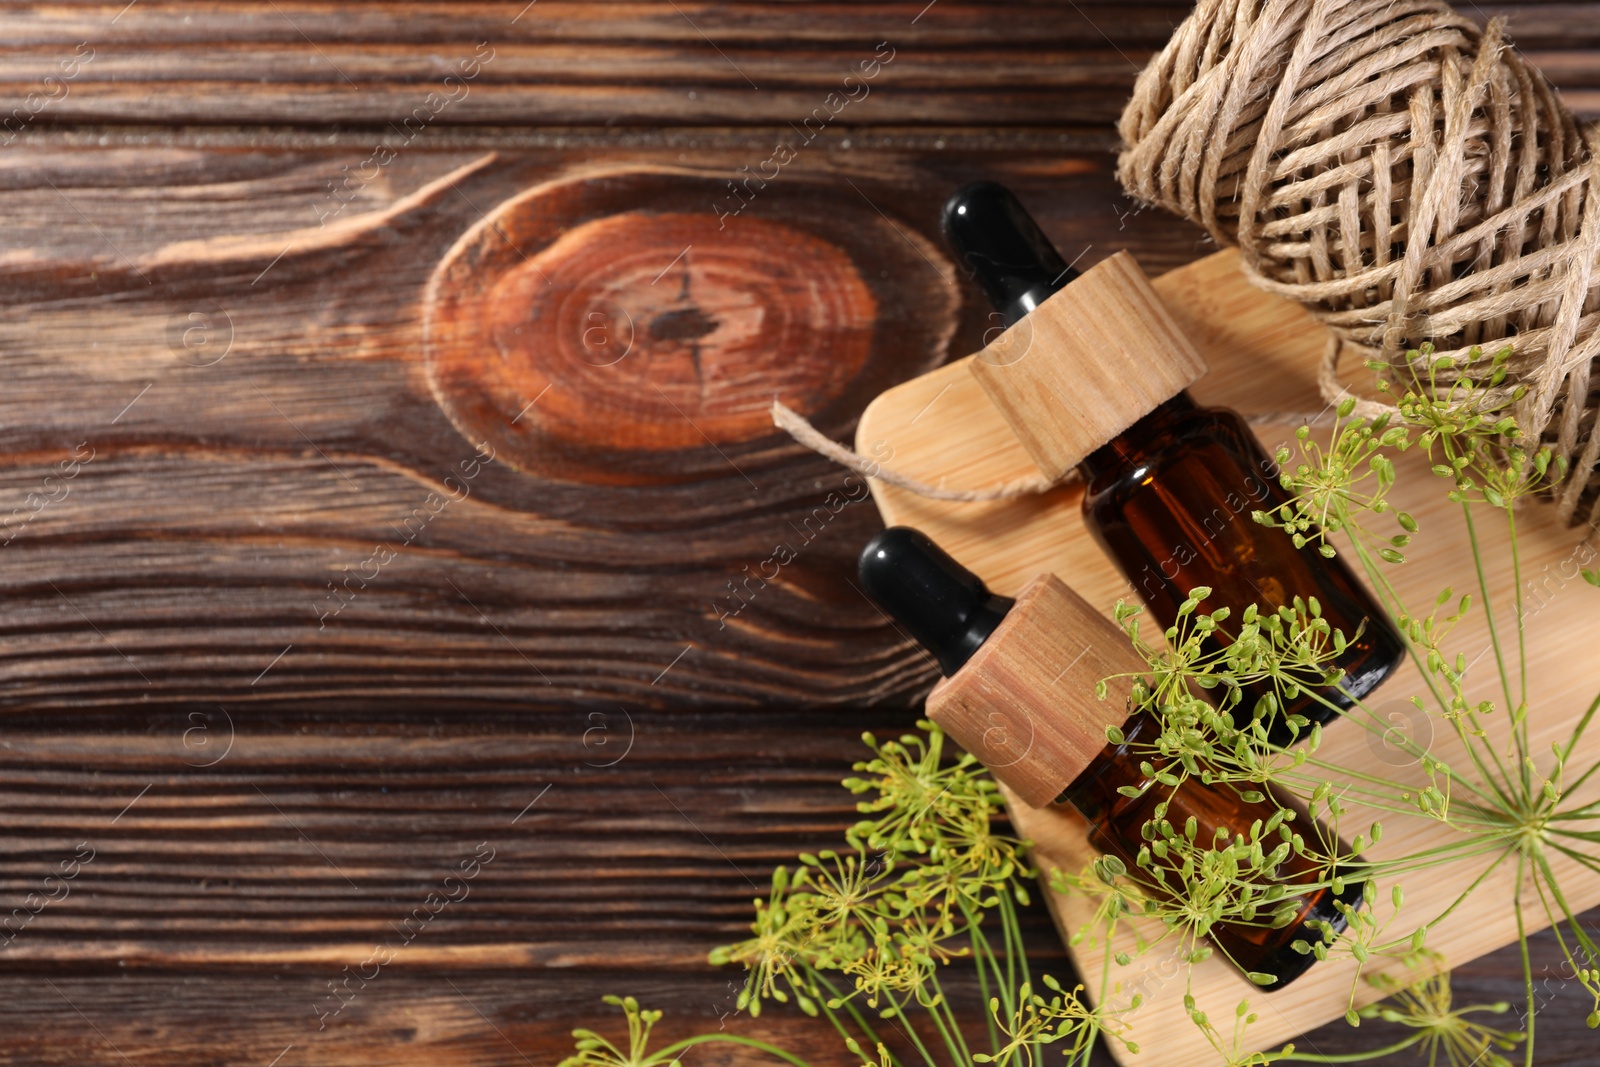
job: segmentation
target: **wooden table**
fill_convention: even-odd
[[[0,172],[9,211],[0,257],[0,525],[3,901],[27,915],[0,951],[0,1059],[24,1064],[554,1063],[577,1025],[615,1024],[600,995],[627,992],[668,1011],[667,1036],[729,1026],[829,1064],[850,1060],[823,1028],[791,1011],[744,1018],[733,1009],[739,975],[706,966],[706,949],[739,937],[773,864],[836,841],[854,810],[839,785],[863,731],[907,728],[932,676],[846,579],[876,516],[840,472],[769,432],[762,409],[777,392],[841,441],[877,391],[978,346],[987,317],[938,244],[935,210],[957,183],[988,176],[1013,184],[1067,253],[1089,263],[1126,246],[1154,273],[1210,251],[1190,226],[1127,202],[1110,176],[1111,126],[1138,68],[1186,12],[1180,4],[487,4],[137,3],[5,6]],[[1600,4],[1487,5],[1581,113],[1600,115]],[[1584,1003],[1541,982],[1540,1064],[1590,1063]],[[1457,972],[1460,1002],[1518,998],[1520,966],[1509,950]],[[1393,1040],[1374,1025],[1326,1027],[1301,1043],[1335,1053]],[[1026,913],[1031,950],[1052,971],[1068,966],[1045,914]],[[426,910],[464,862],[474,872],[461,899]],[[346,982],[381,944],[403,945],[371,979]],[[44,879],[72,856],[92,856],[63,890]],[[1558,956],[1542,935],[1535,965],[1553,977]],[[702,1063],[745,1059],[702,1048]]]

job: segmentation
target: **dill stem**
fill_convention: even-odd
[[[1564,764],[1576,746],[1600,708],[1600,693],[1598,693],[1577,725],[1561,754],[1561,763]],[[1600,761],[1591,766],[1571,789],[1575,789],[1592,774],[1600,765]]]
[[[1556,842],[1552,841],[1549,846],[1590,871],[1596,873],[1600,873],[1600,862],[1594,858],[1583,854]]]
[[[1009,894],[1002,888],[997,893],[999,901],[1002,927],[1006,935],[1008,959],[1008,965],[1012,957],[1019,961],[1023,982],[1031,987],[1031,975],[1013,902]],[[1038,1041],[1030,1041],[1031,1061],[1036,1063],[1040,1052]]]
[[[733,1034],[718,1033],[697,1035],[677,1042],[660,1050],[653,1055],[652,1059],[668,1061],[674,1058],[677,1052],[697,1045],[711,1043],[728,1043],[753,1048],[786,1062],[796,1067],[811,1067],[806,1061],[778,1047],[757,1039]]]
[[[1534,879],[1542,899],[1545,889],[1547,885],[1551,896],[1559,907],[1564,917],[1577,929],[1576,916],[1564,897],[1546,857],[1541,853],[1536,856],[1537,866],[1543,874],[1543,880]],[[1560,933],[1556,918],[1546,906],[1546,914],[1556,931],[1556,939],[1565,952],[1566,947]]]
[[[1103,1007],[1107,1004],[1109,992],[1111,988],[1111,970],[1114,954],[1112,942],[1117,920],[1110,917],[1103,926],[1104,950],[1101,956],[1101,968],[1100,991],[1095,1003]],[[1087,1067],[1093,1043],[1092,1040],[1083,1052],[1082,1061]]]
[[[1563,896],[1545,857],[1541,854],[1539,861],[1551,893],[1561,910],[1577,948],[1584,952],[1588,960],[1592,960],[1600,949],[1590,937]],[[1575,953],[1569,946],[1558,922],[1546,905],[1546,915],[1559,946],[1570,967],[1576,973],[1583,969]],[[1539,890],[1543,899],[1543,887]]]
[[[1274,1056],[1271,1062],[1304,1062],[1330,1064],[1363,1062],[1394,1054],[1416,1045],[1427,1037],[1427,1033],[1417,1033],[1392,1045],[1366,1052],[1342,1054],[1292,1053]]]
[[[1372,582],[1382,604],[1393,620],[1408,614],[1404,604],[1385,573],[1376,565],[1366,547],[1361,541],[1352,536],[1351,540],[1367,576]],[[1402,632],[1401,637],[1410,658],[1418,669],[1420,677],[1443,712],[1449,712],[1449,703],[1442,694],[1417,647],[1407,634]]]
[[[1461,507],[1471,546],[1472,554],[1492,646],[1506,703],[1508,717],[1514,714],[1516,704],[1513,699],[1504,656],[1482,560],[1482,554],[1469,502],[1463,501]],[[1524,781],[1524,791],[1528,785]]]
[[[874,1046],[882,1043],[876,1032],[866,1021],[855,1007],[852,1000],[840,997],[837,988],[815,969],[806,964],[806,971],[809,977],[825,988],[832,998],[839,999],[857,1027],[871,1040]],[[828,1007],[827,998],[823,998],[820,1006],[828,1015],[836,1030],[848,1040],[850,1036],[839,1022],[833,1009]],[[890,1050],[890,1061],[893,1067],[903,1067],[898,1057]]]
[[[1523,598],[1519,550],[1513,504],[1515,500],[1508,500],[1505,506],[1513,571],[1519,666],[1519,687],[1520,701],[1518,707],[1525,708],[1527,701],[1527,666]]]
[[[1504,852],[1508,847],[1502,841],[1469,840],[1435,847],[1389,860],[1370,861],[1365,869],[1380,877],[1395,877],[1400,875],[1428,870],[1447,863],[1451,863],[1493,852]]]
[[[904,1027],[896,1025],[896,1029],[907,1037],[917,1049],[929,1067],[939,1067],[938,1063],[931,1055],[924,1044],[914,1025],[904,1012],[905,1004],[895,1000],[892,994],[885,994],[895,1010],[894,1015],[888,1020],[893,1024],[896,1017],[905,1023]],[[907,1002],[911,999],[908,995]]]
[[[1426,661],[1408,635],[1401,633],[1402,640],[1423,682],[1443,713],[1449,718],[1481,778],[1505,806],[1512,806],[1511,797],[1503,790],[1478,752],[1478,747],[1456,719],[1449,716],[1450,704],[1441,691]],[[1352,534],[1351,539],[1366,574],[1372,582],[1382,604],[1394,619],[1406,614],[1403,602],[1383,571],[1375,564],[1365,545]],[[1492,746],[1485,745],[1504,779],[1508,790],[1512,780]],[[1472,538],[1474,558],[1477,565],[1481,588],[1483,577],[1481,559],[1474,534]],[[1491,614],[1490,619],[1491,640],[1496,640]],[[1468,782],[1467,787],[1482,797],[1482,792]],[[1470,514],[1465,512],[1470,534],[1472,529]],[[1477,726],[1475,715],[1469,711],[1475,730]],[[1489,608],[1485,592],[1485,609]],[[1500,653],[1496,644],[1497,658]]]
[[[1013,901],[1007,893],[1002,890],[997,892],[1000,906],[1002,925],[1006,932],[1008,944],[1013,946],[1022,974],[1023,983],[1031,985],[1031,975],[1024,946],[1022,942],[1022,936]]]
[[[1441,923],[1475,892],[1478,887],[1502,864],[1510,853],[1509,849],[1500,852],[1493,862],[1466,887],[1446,909],[1423,926],[1429,930]]]
[[[1467,715],[1473,730],[1469,733],[1459,719],[1451,719],[1457,735],[1478,773],[1494,792],[1496,801],[1502,810],[1513,813],[1518,806],[1519,800],[1507,791],[1514,787],[1513,779],[1501,760],[1497,750],[1490,744],[1480,744],[1478,738],[1486,733],[1478,723],[1476,714],[1469,711]],[[1488,753],[1504,782],[1503,789],[1481,756],[1480,748]],[[1483,793],[1475,790],[1481,798]]]
[[[929,973],[928,982],[933,991],[933,1000],[930,1004],[919,1001],[931,1017],[939,1030],[955,1064],[964,1064],[971,1063],[971,1054],[950,1011],[948,1000],[944,995],[938,980],[936,971]]]
[[[1517,922],[1519,949],[1523,967],[1526,1002],[1528,1007],[1524,1047],[1524,1057],[1525,1067],[1534,1067],[1533,1058],[1535,1022],[1535,1000],[1530,956],[1521,898],[1522,885],[1526,859],[1519,856],[1514,898],[1514,910]]]
[[[991,996],[989,981],[979,943],[980,935],[978,924],[965,901],[961,901],[960,906],[968,924],[969,936],[972,946],[974,965],[977,975],[987,1031],[989,1038],[991,1055],[998,1054],[1000,1045],[997,1028],[989,1007]]]
[[[1001,971],[999,963],[992,946],[988,939],[974,923],[973,928],[991,972],[994,976],[994,982],[1003,1009],[1009,1017],[1014,1009],[1012,998],[1012,985]],[[993,1028],[992,1015],[990,1019],[992,1037],[997,1053],[999,1048],[998,1035]],[[965,912],[967,905],[963,902],[962,907]],[[984,1006],[987,1008],[987,999]]]
[[[1006,973],[1005,990],[1017,990],[1016,976],[1015,955],[1011,942],[1010,927],[1006,924],[1004,915],[1001,916],[1002,929],[1006,959]],[[1008,1015],[1014,1009],[1010,1003],[1011,997],[1006,997]]]

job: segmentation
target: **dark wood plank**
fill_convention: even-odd
[[[420,125],[492,124],[689,126],[799,123],[823,105],[846,125],[1113,126],[1140,68],[1188,12],[1183,4],[892,4],[603,4],[511,1],[502,4],[144,3],[80,4],[64,10],[22,7],[0,11],[0,39],[6,42],[0,98],[25,104],[17,123],[288,123],[296,126],[400,123],[418,106]],[[1466,5],[1475,19],[1507,14],[1517,44],[1556,79],[1574,110],[1591,117],[1600,112],[1600,77],[1573,50],[1600,46],[1600,5],[1580,4]],[[844,82],[863,63],[884,60],[869,80]],[[849,93],[849,103],[828,102],[830,93]]]
[[[1095,146],[1042,134],[989,158],[982,139],[952,135],[858,146],[834,132],[746,203],[714,176],[758,157],[743,137],[713,133],[677,144],[599,133],[528,150],[486,150],[498,136],[468,133],[403,155],[322,228],[315,221],[359,134],[331,146],[199,147],[181,137],[138,149],[67,143],[37,132],[0,181],[21,222],[5,235],[0,272],[12,300],[0,316],[0,438],[7,618],[0,626],[0,706],[22,708],[339,698],[422,703],[485,701],[544,707],[910,702],[932,681],[931,667],[849,583],[853,557],[878,523],[862,484],[773,431],[764,410],[774,394],[815,415],[826,432],[848,439],[856,412],[887,385],[975,347],[987,320],[940,251],[934,225],[940,199],[958,182],[985,173],[1015,178],[1067,246],[1095,258],[1121,243],[1138,247],[1154,270],[1204,250],[1171,221],[1132,213]],[[597,305],[639,339],[640,352],[590,351],[586,322],[573,319],[548,341],[517,342],[519,317],[601,283],[543,256],[562,230],[581,226],[582,251],[622,279]],[[459,324],[511,315],[499,334],[423,335],[429,277],[474,228],[489,240],[450,281]],[[730,325],[689,342],[652,334],[683,295],[651,288],[670,269],[695,273],[695,313]],[[796,319],[756,375],[743,348],[751,298]],[[824,263],[866,311],[853,326],[806,293]],[[718,282],[754,269],[777,241],[801,264],[781,286]],[[687,230],[605,244],[642,201]],[[534,279],[534,297],[494,287],[517,276]],[[704,340],[709,374],[696,390],[692,364]],[[474,442],[488,440],[498,459],[479,464]],[[490,228],[485,217],[536,189]],[[503,375],[495,345],[518,353]],[[539,304],[548,271],[559,300]],[[578,167],[603,175],[555,181]]]
[[[989,321],[938,250],[933,213],[955,184],[993,176],[1017,186],[1061,246],[1087,263],[1127,246],[1154,272],[1209,252],[1189,226],[1130,205],[1109,176],[1114,122],[1137,68],[1188,11],[1182,4],[504,3],[113,2],[0,8],[0,184],[10,209],[0,251],[0,586],[9,610],[0,628],[0,916],[24,905],[82,844],[95,850],[70,889],[0,943],[0,1061],[22,1063],[555,1063],[575,1025],[617,1026],[599,995],[629,992],[670,1011],[665,1038],[725,1025],[790,1046],[818,1064],[852,1062],[825,1028],[795,1012],[731,1015],[738,974],[705,965],[707,948],[739,937],[770,865],[835,841],[855,813],[838,784],[865,728],[904,728],[933,673],[842,580],[876,521],[869,505],[848,505],[725,626],[715,599],[844,484],[838,471],[733,418],[712,431],[717,447],[667,448],[623,419],[590,423],[615,449],[602,463],[580,441],[535,451],[502,428],[500,458],[322,628],[323,599],[472,452],[429,382],[422,335],[426,283],[464,234],[526,190],[603,169],[684,170],[568,220],[578,225],[672,202],[705,218],[737,206],[725,184],[759,169],[884,41],[895,57],[739,214],[808,232],[855,264],[883,326],[861,374],[832,382],[821,351],[799,353],[786,379],[840,439],[875,388],[973,348]],[[1469,6],[1473,18],[1508,14],[1513,35],[1583,115],[1600,115],[1600,7],[1582,2]],[[482,843],[496,851],[453,903],[337,1017],[318,1019],[345,967],[363,959]],[[1533,941],[1541,994],[1539,1064],[1591,1063],[1585,1004],[1559,986],[1551,936]],[[1457,974],[1458,1003],[1519,997],[1520,963],[1507,948]],[[698,322],[682,314],[662,322],[675,353],[618,379],[672,391]],[[1329,1053],[1382,1046],[1392,1032],[1332,1024],[1301,1042]],[[1065,976],[1061,944],[1038,906],[1023,918],[1033,958]],[[454,100],[427,100],[483,43],[494,50]],[[976,991],[958,986],[962,1019],[981,1025]],[[757,1062],[714,1047],[695,1063]],[[738,292],[696,284],[726,308]],[[80,443],[94,456],[62,478]]]
[[[553,1062],[568,1050],[573,1025],[616,1026],[616,1015],[597,1001],[602,992],[630,993],[669,1012],[666,1039],[720,1027],[778,1042],[824,1064],[847,1060],[824,1024],[778,1009],[751,1021],[733,1010],[739,973],[705,965],[708,947],[740,938],[772,865],[835,842],[853,817],[853,798],[837,784],[865,726],[885,732],[909,725],[903,714],[851,713],[768,714],[757,731],[743,716],[637,715],[625,755],[627,720],[578,714],[527,719],[493,714],[474,724],[310,715],[293,709],[238,718],[231,746],[223,716],[115,715],[124,732],[59,732],[24,722],[0,746],[5,826],[0,903],[14,909],[86,841],[93,850],[60,900],[41,909],[0,951],[0,1058],[31,1063],[268,1061],[293,1044],[282,1063],[430,1063]],[[1588,1063],[1578,998],[1541,979],[1540,1065]],[[1456,977],[1457,1004],[1519,999],[1520,961],[1511,947],[1467,966]],[[405,941],[402,924],[467,856],[488,857],[460,897]],[[1306,1036],[1300,1047],[1336,1054],[1389,1042],[1394,1032],[1373,1022],[1354,1032],[1340,1022]],[[1071,968],[1041,906],[1023,912],[1034,967],[1067,977]],[[381,945],[403,946],[378,976],[334,1000],[328,989]],[[1552,935],[1534,938],[1536,974],[1560,972]],[[959,979],[951,987],[970,1026],[982,1024],[975,990]],[[704,1050],[705,1062],[757,1062],[746,1053]]]
[[[434,967],[606,966],[697,970],[712,944],[738,937],[773,868],[803,850],[837,845],[854,815],[854,798],[838,784],[862,749],[860,730],[908,727],[908,718],[878,711],[698,715],[612,710],[542,715],[385,717],[254,710],[117,716],[122,731],[40,732],[14,725],[0,744],[0,915],[13,917],[0,962],[111,963],[129,966],[257,964],[339,968],[365,956],[467,860],[487,851],[462,898],[404,949],[408,962]],[[13,912],[81,844],[89,856],[60,899],[34,915]]]
[[[304,1047],[290,1062],[419,1062],[448,1053],[471,1063],[508,1055],[463,999],[474,1002],[529,1056],[550,1063],[570,1044],[566,1031],[585,1020],[610,1024],[598,995],[614,988],[666,1002],[680,1032],[732,1011],[738,973],[707,966],[708,948],[742,938],[774,865],[841,841],[856,801],[838,782],[862,749],[859,730],[899,731],[910,725],[904,712],[766,714],[779,728],[755,728],[746,715],[484,715],[472,723],[444,718],[309,714],[299,708],[235,717],[91,712],[85,730],[62,734],[22,720],[0,744],[0,808],[9,831],[0,842],[0,914],[13,922],[0,949],[0,987],[19,991],[0,1012],[33,1006],[0,1026],[0,1059],[95,1062],[114,1053],[184,1064],[276,1043],[262,1063],[291,1043]],[[1041,905],[1023,915],[1036,964],[1065,972],[1066,956]],[[818,1049],[815,1023],[776,1015],[757,1031]],[[67,1009],[91,1018],[104,1044],[48,1036]],[[227,1020],[188,1038],[165,1031],[201,1002]],[[379,946],[395,949],[394,959],[366,983],[342,984]],[[44,882],[72,855],[81,860],[65,883]],[[429,894],[459,896],[425,921]],[[59,897],[30,916],[29,892]],[[188,1008],[171,999],[189,988]]]
[[[251,973],[186,972],[157,974],[61,972],[30,976],[0,975],[1,1047],[10,1061],[65,1067],[103,1063],[163,1064],[171,1067],[230,1062],[288,1067],[317,1064],[418,1065],[553,1064],[571,1051],[573,1026],[586,1026],[621,1039],[620,1013],[600,1003],[603,993],[629,994],[668,1013],[652,1046],[721,1028],[774,1043],[817,1065],[854,1063],[830,1028],[793,1010],[767,1010],[756,1020],[735,1011],[735,974],[615,970],[444,973],[397,968],[376,981],[321,1030],[313,1006],[327,994],[323,976],[267,968]],[[1589,1004],[1572,989],[1553,985],[1538,1014],[1538,1067],[1586,1067],[1593,1063],[1592,1036],[1581,1023]],[[1454,989],[1457,1006],[1518,999],[1521,964],[1504,949],[1455,973]],[[1383,1047],[1405,1035],[1393,1026],[1370,1020],[1357,1030],[1337,1022],[1300,1038],[1298,1048],[1333,1055]],[[774,1061],[745,1050],[710,1045],[691,1053],[696,1065],[770,1064]],[[1531,942],[1536,973],[1553,974],[1560,965],[1553,935],[1541,932]],[[976,1029],[975,991],[953,982],[959,1017]],[[1422,1063],[1408,1052],[1375,1063]],[[1515,1013],[1485,1018],[1520,1026]],[[1095,1058],[1096,1067],[1111,1067],[1103,1049]]]

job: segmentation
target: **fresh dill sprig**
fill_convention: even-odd
[[[1553,927],[1568,975],[1593,998],[1588,1025],[1600,1028],[1600,948],[1567,902],[1563,871],[1600,875],[1600,802],[1580,799],[1600,763],[1579,761],[1577,748],[1600,710],[1600,693],[1546,754],[1533,750],[1526,636],[1515,503],[1560,483],[1566,464],[1546,446],[1525,442],[1513,412],[1523,388],[1507,385],[1510,349],[1451,360],[1422,345],[1379,381],[1396,413],[1365,419],[1345,400],[1325,444],[1306,426],[1276,458],[1291,501],[1253,518],[1328,557],[1346,550],[1361,564],[1420,669],[1424,689],[1409,700],[1460,753],[1447,763],[1425,735],[1393,741],[1390,723],[1360,700],[1338,708],[1324,694],[1343,680],[1334,665],[1354,635],[1331,628],[1313,597],[1276,607],[1204,608],[1211,590],[1194,588],[1158,642],[1145,639],[1140,608],[1119,603],[1114,614],[1145,666],[1132,685],[1132,705],[1160,724],[1133,744],[1114,726],[1106,736],[1138,759],[1147,787],[1165,790],[1146,823],[1136,865],[1104,855],[1077,873],[1052,870],[1051,888],[1083,898],[1092,917],[1070,940],[1105,946],[1105,969],[1092,990],[1030,975],[1016,908],[1029,900],[1027,844],[996,829],[1003,805],[997,786],[970,755],[949,752],[935,724],[886,742],[865,735],[871,754],[845,782],[864,817],[845,833],[843,845],[777,868],[745,941],[713,950],[710,962],[747,968],[737,1007],[755,1017],[766,1003],[789,1004],[827,1021],[862,1067],[1033,1067],[1049,1046],[1082,1065],[1099,1037],[1137,1051],[1132,1024],[1146,997],[1110,1008],[1119,970],[1163,944],[1187,967],[1212,953],[1206,934],[1217,922],[1271,924],[1293,904],[1273,871],[1292,852],[1313,862],[1324,885],[1343,893],[1342,871],[1360,864],[1364,906],[1341,905],[1345,928],[1324,924],[1294,946],[1321,959],[1355,960],[1347,1021],[1377,1020],[1411,1033],[1371,1053],[1326,1057],[1294,1050],[1252,1051],[1250,1001],[1238,1001],[1226,1026],[1214,1023],[1186,983],[1183,1008],[1222,1064],[1251,1067],[1277,1062],[1352,1062],[1414,1049],[1430,1067],[1500,1066],[1519,1044],[1532,1067],[1534,990],[1527,935],[1535,922]],[[1510,873],[1525,981],[1527,1033],[1498,1029],[1469,1018],[1507,1005],[1453,1006],[1448,974],[1426,946],[1430,931],[1470,902],[1500,870]],[[1472,553],[1461,560],[1466,594],[1445,587],[1427,606],[1406,605],[1388,575],[1426,533],[1389,499],[1399,474],[1391,455],[1414,449],[1426,456],[1460,513]],[[1287,720],[1300,743],[1288,748],[1270,742],[1267,724],[1303,692],[1415,760],[1407,779],[1337,762],[1323,752],[1321,727],[1298,715]],[[563,1067],[676,1067],[678,1052],[704,1041],[742,1044],[803,1067],[789,1052],[726,1032],[698,1035],[651,1053],[645,1048],[659,1013],[610,997],[628,1019],[626,1050],[585,1029]],[[1171,795],[1203,785],[1277,810],[1249,831],[1209,840],[1169,818]],[[1448,864],[1470,863],[1478,876],[1440,911],[1417,918],[1406,911],[1404,883]],[[1393,819],[1427,819],[1440,842],[1417,854],[1368,851],[1384,837],[1382,821],[1352,827],[1354,805]],[[1488,627],[1500,699],[1468,694],[1469,661],[1455,636],[1469,616]],[[964,1031],[939,979],[950,966],[973,967],[987,1012],[982,1035]],[[1510,592],[1489,588],[1478,524],[1481,517],[1505,524],[1514,580]],[[1389,999],[1356,1009],[1361,975],[1379,961],[1387,965],[1367,980]],[[1404,982],[1388,974],[1422,963],[1427,974]],[[1267,694],[1247,709],[1242,693],[1250,687]],[[1313,835],[1294,806],[1328,829]],[[1581,569],[1586,584],[1600,587],[1600,569]]]

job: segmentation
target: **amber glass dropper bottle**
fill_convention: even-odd
[[[1181,879],[1180,860],[1154,858],[1146,843],[1157,805],[1168,804],[1162,820],[1181,835],[1192,817],[1197,844],[1232,841],[1282,817],[1272,803],[1246,801],[1232,787],[1189,780],[1175,790],[1145,776],[1141,769],[1160,724],[1146,712],[1128,708],[1132,679],[1144,666],[1119,630],[1052,574],[1035,577],[1014,600],[992,594],[980,579],[915,529],[895,526],[868,543],[859,560],[863,590],[937,659],[944,677],[927,697],[927,714],[1025,803],[1038,808],[1059,802],[1077,809],[1089,823],[1089,841],[1101,853],[1115,856],[1148,887],[1161,866],[1170,885]],[[1323,928],[1306,925],[1315,920],[1342,930],[1346,921],[1335,900],[1357,907],[1364,887],[1356,880],[1337,895],[1326,885],[1284,898],[1298,907],[1284,924],[1274,927],[1271,912],[1285,906],[1279,901],[1253,920],[1216,923],[1208,934],[1241,971],[1272,977],[1259,983],[1267,990],[1279,989],[1306,971],[1316,957],[1292,949],[1294,940],[1317,941]],[[1291,848],[1273,873],[1291,889],[1324,880],[1317,862]],[[1322,851],[1344,856],[1349,851],[1293,804],[1293,830]],[[1121,727],[1123,743],[1107,744],[1107,727]],[[1269,854],[1280,843],[1279,832],[1260,839]],[[1096,685],[1112,678],[1106,700],[1096,699]]]
[[[1339,558],[1324,559],[1311,544],[1297,550],[1287,533],[1255,523],[1253,511],[1271,511],[1291,498],[1278,482],[1276,469],[1237,412],[1197,406],[1184,390],[1207,371],[1205,365],[1132,258],[1121,252],[1081,275],[1068,266],[1014,195],[995,182],[965,186],[946,203],[943,221],[946,237],[995,307],[1005,331],[971,363],[973,373],[1046,476],[1059,478],[1076,466],[1086,486],[1082,507],[1086,525],[1163,627],[1171,626],[1190,590],[1203,585],[1214,590],[1206,610],[1225,604],[1236,612],[1253,603],[1267,612],[1315,597],[1323,618],[1349,641],[1335,665],[1345,673],[1340,685],[1316,691],[1332,708],[1302,689],[1268,723],[1270,741],[1285,745],[1294,739],[1283,716],[1297,713],[1313,723],[1326,722],[1376,688],[1403,658],[1404,648],[1386,613]],[[1246,688],[1236,720],[1249,715],[1272,686],[1265,682]]]

